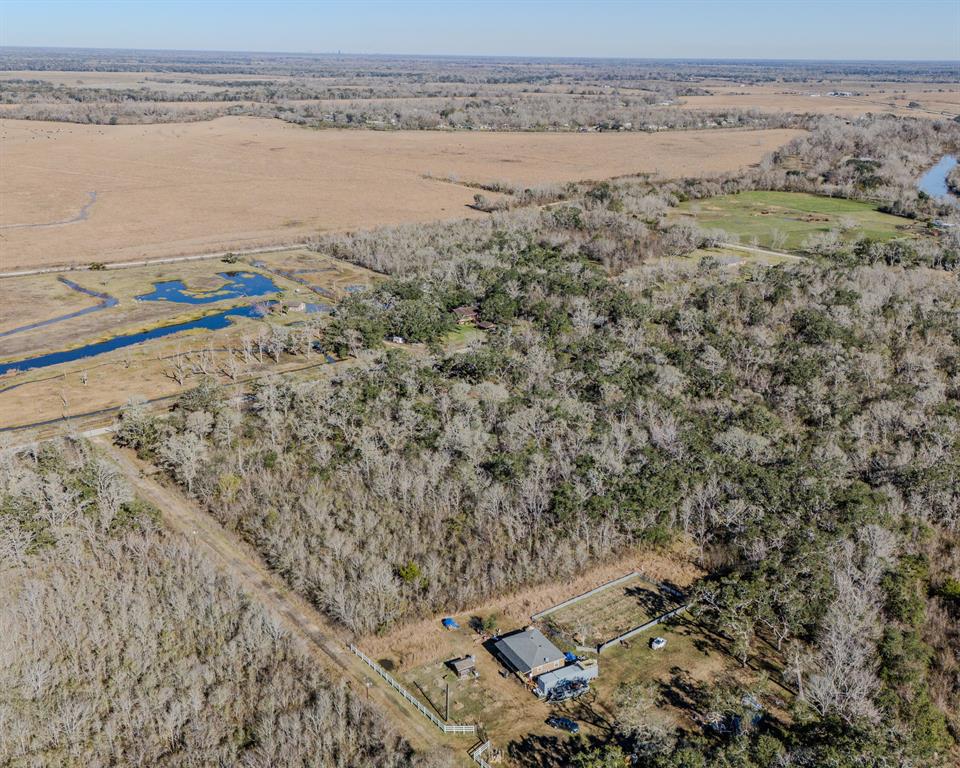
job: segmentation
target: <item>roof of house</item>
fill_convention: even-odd
[[[547,672],[537,677],[537,681],[542,690],[547,691],[559,683],[570,680],[590,680],[599,676],[599,668],[595,661],[572,663],[558,669]]]
[[[452,312],[459,317],[473,317],[477,315],[477,308],[470,306],[460,306],[453,309]]]
[[[531,627],[504,637],[495,643],[495,648],[512,667],[519,672],[526,674],[535,668],[549,663],[564,660],[564,654],[537,629]]]

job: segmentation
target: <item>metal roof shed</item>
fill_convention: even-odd
[[[508,665],[517,672],[529,677],[533,677],[563,666],[565,662],[564,654],[537,629],[533,627],[528,628],[504,637],[494,644],[495,649]]]
[[[569,681],[580,680],[589,681],[599,677],[599,666],[595,660],[584,660],[540,675],[536,678],[537,692],[539,696],[546,696],[559,684]]]

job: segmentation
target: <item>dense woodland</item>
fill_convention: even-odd
[[[41,450],[15,456],[9,449],[0,454],[0,680],[0,764],[14,768],[82,766],[318,766],[411,766],[410,750],[380,716],[342,686],[329,683],[277,625],[185,541],[159,528],[156,511],[137,501],[117,469],[82,445],[45,444]]]
[[[190,118],[237,110],[309,124],[570,130],[600,124],[637,130],[715,125],[803,125],[809,132],[745,172],[708,179],[628,179],[517,190],[490,179],[473,179],[486,219],[322,237],[312,247],[384,274],[377,287],[341,302],[333,318],[296,327],[265,323],[236,350],[229,378],[270,358],[326,352],[348,359],[331,375],[262,378],[239,392],[205,376],[164,415],[133,402],[123,411],[117,440],[158,463],[220,522],[244,537],[301,594],[358,636],[423,616],[462,609],[527,584],[562,578],[631,549],[685,541],[710,576],[696,587],[696,619],[724,640],[733,658],[745,663],[762,647],[783,661],[782,683],[791,693],[789,716],[740,733],[667,729],[656,719],[657,692],[626,687],[608,744],[585,744],[569,761],[582,768],[633,764],[653,768],[716,766],[943,766],[960,736],[960,264],[960,228],[929,229],[920,237],[882,242],[831,232],[805,243],[800,263],[731,269],[695,252],[730,237],[670,217],[678,202],[747,190],[801,191],[870,201],[913,221],[959,221],[953,208],[916,192],[915,180],[938,156],[960,147],[960,125],[945,120],[772,118],[754,113],[704,115],[661,105],[692,93],[690,79],[801,82],[840,74],[949,81],[956,72],[871,65],[634,64],[275,57],[256,62],[209,55],[157,54],[148,68],[159,74],[148,90],[121,95],[25,81],[4,86],[3,97],[22,116],[109,123],[175,119],[157,97],[173,84],[188,94],[165,101],[222,102]],[[186,543],[158,529],[154,513],[135,500],[115,471],[80,444],[0,457],[0,760],[15,765],[317,765],[409,765],[412,759],[400,738],[349,693],[320,678],[283,633]],[[145,65],[116,53],[8,51],[0,56],[4,68],[130,71]],[[745,713],[737,683],[686,689],[722,722]],[[454,344],[452,308],[473,305],[489,330]],[[295,77],[284,85],[229,79],[230,73]],[[202,86],[181,74],[224,75]]]
[[[244,402],[209,381],[183,396],[167,420],[133,404],[124,412],[118,439],[160,463],[223,524],[240,532],[291,585],[357,634],[374,632],[419,615],[460,609],[523,584],[562,577],[632,547],[687,540],[711,576],[697,588],[697,618],[727,640],[732,656],[745,663],[762,645],[783,659],[782,683],[794,693],[791,720],[724,737],[652,727],[655,695],[629,690],[611,743],[572,757],[580,765],[620,765],[627,754],[646,766],[942,766],[960,734],[960,439],[960,297],[955,276],[958,243],[951,233],[891,244],[839,240],[796,265],[725,269],[709,258],[683,258],[713,235],[667,222],[663,213],[675,199],[743,188],[793,188],[885,200],[904,215],[928,216],[939,210],[905,181],[958,138],[954,127],[895,120],[827,121],[745,177],[654,185],[642,179],[558,190],[559,204],[494,214],[488,221],[362,233],[323,240],[315,247],[390,275],[378,288],[344,302],[329,326],[311,329],[324,349],[353,359],[338,375],[315,379],[261,378]],[[454,326],[450,310],[469,304],[494,328],[461,348],[441,343]],[[720,684],[699,694],[726,718],[744,714],[736,686]],[[276,332],[276,355],[311,348],[298,333]],[[383,343],[394,335],[422,344],[411,353]],[[850,155],[872,159],[850,170]]]

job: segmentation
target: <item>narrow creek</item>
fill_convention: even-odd
[[[118,305],[118,300],[110,295],[85,288],[66,278],[61,276],[57,279],[73,290],[100,299],[99,303],[93,306],[45,320],[22,326],[0,333],[1,338],[47,326],[85,315]]]
[[[142,332],[120,335],[102,341],[84,345],[71,349],[6,363],[0,363],[0,376],[12,371],[23,371],[42,368],[83,359],[155,339],[194,329],[219,330],[229,326],[233,317],[249,317],[258,318],[263,316],[263,305],[249,305],[231,308],[193,320],[164,325]]]
[[[184,331],[196,329],[217,330],[229,326],[232,317],[261,317],[263,304],[234,307],[190,321],[169,323],[143,332],[119,335],[103,341],[82,345],[72,349],[0,364],[0,375],[13,371],[23,371],[75,361]],[[227,281],[222,287],[206,291],[190,291],[181,280],[173,280],[154,283],[153,291],[135,297],[137,301],[163,301],[196,305],[202,305],[231,299],[256,297],[278,292],[278,288],[271,279],[264,275],[250,272],[224,272],[217,275]],[[72,289],[100,299],[97,305],[0,333],[0,338],[50,325],[115,306],[120,302],[114,297],[82,287],[73,281],[61,276],[59,280]]]

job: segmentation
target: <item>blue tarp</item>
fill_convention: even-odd
[[[569,663],[573,663],[577,661],[577,658],[575,654],[571,652],[564,652],[565,661]]]
[[[460,628],[457,622],[452,618],[449,617],[442,620],[442,625],[446,628],[452,630]]]

